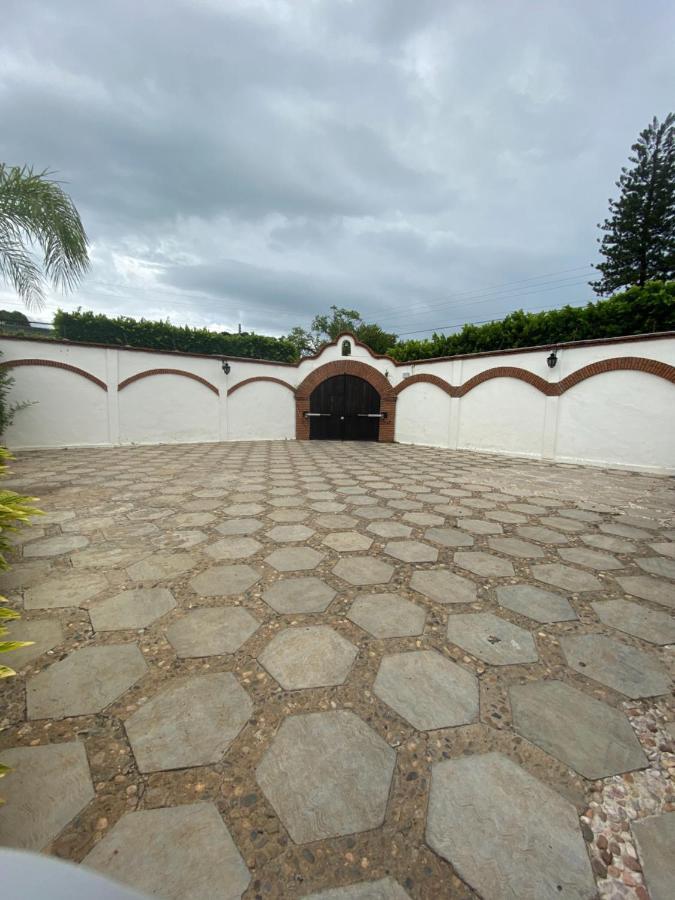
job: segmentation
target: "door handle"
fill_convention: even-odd
[[[356,415],[359,417],[378,418],[384,418],[386,417],[386,413],[360,413]]]
[[[329,413],[307,412],[305,412],[304,415],[306,417],[318,417],[327,416],[329,417],[333,414]]]

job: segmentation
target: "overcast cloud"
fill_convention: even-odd
[[[551,2],[418,0],[142,0],[4,0],[0,41],[0,160],[58,171],[83,216],[92,244],[92,270],[77,293],[50,297],[43,319],[59,305],[206,326],[281,334],[334,304],[358,308],[365,317],[399,333],[500,316],[517,307],[538,308],[590,300],[588,265],[596,259],[596,231],[632,142],[654,114],[664,117],[673,102],[675,7],[664,0],[612,0]],[[22,308],[13,293],[0,287],[0,301],[5,308]]]

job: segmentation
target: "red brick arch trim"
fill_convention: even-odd
[[[18,360],[8,360],[0,363],[0,368],[15,368],[25,366],[49,367],[62,369],[71,372],[88,380],[107,392],[108,388],[106,383],[94,375],[80,368],[64,362],[44,359],[20,359]]]
[[[287,382],[278,378],[267,376],[257,376],[245,379],[228,389],[227,396],[231,396],[235,392],[241,388],[252,383],[259,382],[272,382],[280,385],[295,393],[295,388]]]
[[[675,385],[675,367],[665,363],[640,357],[615,357],[590,364],[570,374],[559,382],[551,383],[533,373],[519,367],[497,367],[486,370],[471,378],[461,385],[454,386],[437,376],[426,373],[417,374],[404,379],[394,390],[397,395],[413,384],[422,382],[433,384],[452,397],[461,397],[467,394],[474,388],[487,381],[498,378],[511,378],[523,381],[548,396],[560,396],[568,390],[583,381],[601,374],[616,371],[641,371],[664,379]]]
[[[490,380],[498,378],[511,378],[523,381],[531,385],[545,395],[553,396],[559,393],[557,384],[548,382],[539,376],[527,370],[517,367],[495,367],[484,371],[469,379],[461,385],[457,387],[455,396],[462,397],[479,385]]]
[[[446,393],[451,396],[457,396],[457,389],[448,382],[438,376],[426,373],[421,373],[407,377],[394,388],[395,393],[398,395],[408,387],[416,383],[429,383],[435,385]]]
[[[310,395],[317,386],[327,379],[343,374],[356,376],[368,382],[380,395],[380,411],[387,414],[380,422],[379,437],[380,442],[393,442],[395,428],[396,392],[387,379],[376,369],[364,363],[355,360],[341,359],[323,365],[310,372],[296,389],[296,440],[309,440],[310,423],[304,413],[309,412]]]
[[[219,397],[219,391],[217,387],[204,378],[194,373],[182,370],[166,368],[143,371],[127,378],[120,382],[117,387],[119,392],[131,384],[139,380],[149,377],[160,375],[175,375],[188,378],[198,382],[206,387]]]
[[[560,395],[576,385],[589,378],[609,372],[626,370],[644,372],[663,379],[675,385],[675,367],[659,361],[640,357],[616,357],[592,363],[581,368],[567,376],[559,382]]]

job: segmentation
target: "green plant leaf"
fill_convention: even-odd
[[[12,669],[4,665],[0,665],[0,679],[16,675],[16,672]]]
[[[10,652],[10,651],[18,649],[22,647],[33,645],[36,642],[30,641],[25,642],[23,641],[0,641],[0,653]]]

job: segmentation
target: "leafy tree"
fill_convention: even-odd
[[[467,324],[457,333],[449,335],[437,334],[426,340],[412,340],[398,343],[389,349],[389,354],[399,361],[407,361],[566,342],[578,340],[604,338],[675,330],[675,281],[667,282],[650,281],[643,287],[633,287],[606,300],[589,303],[584,307],[567,307],[530,314],[518,309],[501,320],[480,325]]]
[[[0,163],[0,278],[11,283],[28,308],[39,308],[43,305],[45,280],[64,290],[75,287],[89,267],[86,233],[76,208],[59,183],[49,178],[50,171],[35,173],[28,167],[11,167]],[[40,266],[32,251],[36,245],[44,255]]]
[[[23,313],[17,310],[0,310],[0,323],[5,323],[17,326],[30,327],[30,322],[27,316]]]
[[[54,317],[54,336],[59,339],[184,352],[291,362],[297,358],[296,348],[286,339],[244,332],[235,334],[213,332],[206,329],[172,325],[169,321],[136,320],[125,316],[111,317],[79,309],[74,312],[57,311]]]
[[[343,333],[348,332],[354,334],[356,338],[364,343],[376,353],[386,353],[396,342],[397,338],[395,334],[385,332],[379,325],[365,323],[358,311],[339,307],[332,305],[330,314],[316,315],[312,322],[311,334],[298,327],[292,331],[301,333],[316,351],[326,340],[333,340]]]
[[[637,141],[632,147],[633,154],[629,158],[633,168],[623,167],[616,185],[621,191],[618,200],[609,200],[610,217],[599,227],[605,234],[598,240],[604,261],[596,265],[603,278],[590,284],[598,295],[605,295],[632,285],[644,286],[647,281],[655,279],[667,281],[675,276],[675,114],[670,113],[661,124],[655,117],[650,125],[642,131]]]

